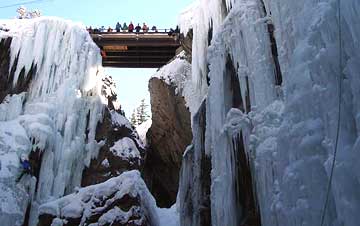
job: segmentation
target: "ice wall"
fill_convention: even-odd
[[[328,207],[325,213],[325,225],[356,225],[359,220],[360,201],[359,184],[359,115],[359,65],[355,63],[359,61],[360,38],[359,13],[360,4],[357,0],[341,1],[341,11],[340,22],[337,14],[339,7],[336,0],[316,1],[256,0],[222,1],[216,0],[199,0],[192,9],[187,9],[180,23],[183,28],[192,28],[194,33],[192,74],[194,83],[199,87],[199,94],[207,99],[205,151],[211,158],[212,167],[211,176],[211,215],[212,225],[242,225],[246,220],[246,204],[239,200],[242,190],[236,190],[239,181],[238,164],[236,157],[239,151],[234,142],[234,138],[241,136],[253,182],[252,186],[255,196],[253,200],[260,210],[261,221],[262,225],[320,225],[330,173],[337,130],[338,108],[340,102],[342,111],[338,150]],[[282,84],[276,82],[278,60],[282,77]],[[339,82],[341,82],[342,90],[339,101]],[[188,206],[185,199],[179,205]],[[340,29],[342,49],[339,48]],[[181,225],[200,225],[188,222]],[[195,177],[188,174],[181,177]],[[272,37],[272,28],[276,28]]]
[[[18,82],[20,72],[24,68],[27,73],[34,64],[37,70],[27,91],[18,95],[8,96],[0,106],[1,148],[1,152],[10,158],[4,167],[4,158],[1,159],[1,174],[10,169],[1,180],[1,186],[14,192],[2,205],[1,216],[2,225],[21,225],[27,202],[31,203],[30,220],[30,225],[36,225],[38,206],[43,203],[73,192],[75,187],[80,186],[82,172],[85,166],[89,164],[92,157],[96,157],[102,142],[98,143],[95,139],[96,126],[102,118],[103,107],[108,101],[101,93],[103,75],[101,66],[101,58],[98,47],[94,44],[83,25],[48,17],[29,20],[19,20],[1,21],[10,31],[0,33],[0,38],[12,37],[11,50],[11,63],[10,68],[16,67],[14,75],[13,86]],[[18,172],[19,162],[18,156],[23,153],[27,154],[31,152],[35,153],[43,161],[37,162],[39,169],[38,178],[25,176],[15,188],[15,179]],[[8,206],[16,207],[20,211],[9,211]],[[7,140],[5,136],[15,136],[14,140]],[[5,220],[17,213],[11,222]],[[27,196],[25,191],[29,191],[30,197]]]

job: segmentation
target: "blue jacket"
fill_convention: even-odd
[[[21,162],[22,166],[24,170],[30,170],[31,169],[30,162],[27,160],[25,160]]]

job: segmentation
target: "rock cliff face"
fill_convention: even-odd
[[[147,139],[149,148],[146,161],[145,170],[145,177],[150,190],[156,199],[159,206],[164,207],[168,207],[175,203],[178,189],[179,177],[179,173],[181,165],[183,152],[190,143],[192,138],[190,116],[189,110],[187,109],[184,97],[175,93],[177,86],[168,84],[162,79],[156,78],[152,78],[149,83],[149,88],[151,99],[152,121],[152,125],[147,134]]]
[[[145,150],[136,132],[124,115],[121,109],[117,109],[117,96],[115,92],[114,82],[111,77],[108,77],[103,80],[104,84],[102,88],[102,92],[108,100],[108,104],[104,111],[104,116],[102,121],[98,123],[96,131],[96,140],[99,142],[104,141],[97,157],[92,159],[89,167],[85,167],[82,178],[82,186],[86,186],[104,182],[110,178],[118,176],[122,173],[133,169],[141,170],[144,160]],[[120,153],[117,149],[118,148],[122,149]]]

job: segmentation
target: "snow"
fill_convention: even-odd
[[[178,207],[175,203],[171,208],[157,208],[157,211],[160,222],[159,226],[180,226],[180,221],[179,216]]]
[[[101,164],[103,166],[106,168],[109,168],[110,165],[108,159],[107,158],[103,160]]]
[[[126,160],[135,159],[141,159],[141,155],[134,142],[131,138],[127,137],[125,137],[115,142],[113,146],[110,149],[110,150],[114,155]]]
[[[139,197],[141,210],[148,218],[150,224],[155,226],[159,225],[159,221],[157,213],[155,201],[141,178],[139,171],[133,170],[124,173],[103,183],[79,189],[77,192],[53,201],[43,204],[39,209],[39,214],[48,214],[63,218],[79,218],[83,216],[82,221],[85,221],[87,217],[91,216],[90,214],[105,208],[116,200],[120,199],[125,195],[129,195],[132,197]],[[98,222],[93,225],[100,226],[110,224],[116,219],[121,219],[124,223],[129,219],[131,211],[137,211],[132,209],[138,207],[133,207],[127,212],[123,211],[116,206],[100,217]],[[94,203],[100,200],[107,200],[104,206],[96,207]]]
[[[111,112],[110,110],[111,118],[112,122],[114,126],[119,127],[125,126],[126,127],[130,129],[132,129],[131,123],[129,121],[126,117],[113,110]]]
[[[191,68],[191,64],[186,60],[186,56],[184,51],[182,51],[168,64],[159,69],[152,77],[158,78],[175,88],[175,93],[178,95],[182,95],[185,99],[186,104],[192,114],[195,114],[197,111],[201,102],[202,95],[201,97],[198,92],[197,87],[192,81],[191,76],[192,71]]]
[[[136,125],[136,130],[138,134],[140,139],[145,146],[147,145],[146,135],[152,124],[152,120],[150,119],[148,120],[137,126]]]

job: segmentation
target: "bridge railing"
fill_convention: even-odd
[[[127,31],[129,30],[123,30],[119,32],[118,32],[115,30],[114,30],[110,32],[106,31],[92,30],[88,30],[90,34],[170,34],[168,33],[176,34],[180,32],[175,32],[175,30],[167,29],[157,29],[156,31],[152,30],[145,31],[141,30],[140,32],[136,32],[135,30],[132,32]]]

